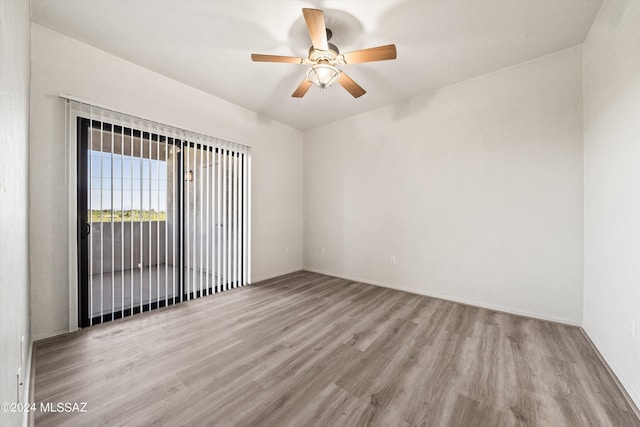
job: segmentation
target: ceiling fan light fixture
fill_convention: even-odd
[[[323,89],[328,87],[334,83],[339,79],[341,72],[339,69],[329,64],[323,64],[317,64],[311,67],[307,73],[307,79],[314,84]]]

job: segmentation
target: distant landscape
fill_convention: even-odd
[[[126,210],[122,211],[118,210],[91,210],[91,222],[115,222],[148,221],[166,221],[166,212],[157,212],[153,210]]]

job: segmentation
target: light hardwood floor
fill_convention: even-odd
[[[578,328],[525,318],[302,271],[232,291],[98,326],[36,344],[35,402],[87,402],[87,414],[36,413],[36,426],[160,425],[285,426],[640,426],[616,385]]]

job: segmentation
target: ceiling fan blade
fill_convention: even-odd
[[[338,82],[341,86],[345,88],[354,98],[358,98],[366,93],[366,91],[347,75],[343,72],[341,72]]]
[[[292,97],[298,98],[302,98],[307,92],[312,84],[309,80],[305,78],[297,88],[292,95]]]
[[[323,10],[304,8],[302,10],[304,18],[306,22],[312,43],[313,47],[318,50],[328,50],[328,45],[324,14]]]
[[[258,54],[251,54],[251,59],[256,62],[267,62],[288,63],[292,63],[301,64],[303,60],[302,58],[287,56],[270,55]]]
[[[371,48],[356,51],[343,54],[344,59],[347,64],[351,64],[369,62],[387,60],[396,59],[397,55],[396,48],[394,44],[387,45]]]

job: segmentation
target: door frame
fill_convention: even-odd
[[[85,224],[89,224],[87,216],[88,206],[88,164],[89,140],[87,131],[90,127],[90,119],[85,118],[78,116],[76,129],[78,130],[77,138],[76,177],[76,225],[77,263],[77,321],[78,327],[82,327],[89,326],[88,309],[89,299],[86,291],[88,288],[88,264],[89,262],[88,257],[91,228],[86,235]],[[85,176],[85,180],[80,178]]]
[[[73,228],[70,223],[70,242],[74,247],[70,252],[70,269],[74,266],[74,275],[76,280],[69,280],[74,290],[69,292],[69,327],[70,331],[85,327],[175,304],[184,301],[184,284],[179,275],[177,292],[171,300],[160,300],[139,306],[131,307],[109,314],[89,318],[89,298],[88,294],[89,280],[89,238],[91,230],[87,216],[88,208],[88,189],[89,183],[88,170],[89,137],[88,129],[94,128],[132,136],[132,138],[148,136],[151,141],[155,135],[157,141],[176,147],[178,171],[174,171],[175,176],[174,187],[174,202],[182,203],[182,198],[184,182],[183,175],[184,164],[183,151],[183,141],[162,135],[139,130],[129,127],[83,117],[78,115],[76,121],[75,152],[69,154],[75,158],[70,163],[75,173],[74,180],[69,179],[70,187],[75,187],[70,198],[70,211],[76,214],[70,216]],[[176,214],[176,232],[175,241],[180,242],[179,252],[184,251],[182,239],[184,225],[178,208]],[[178,256],[176,268],[181,270],[181,262]],[[84,235],[85,229],[89,225],[89,234]],[[176,294],[180,296],[176,302]]]

